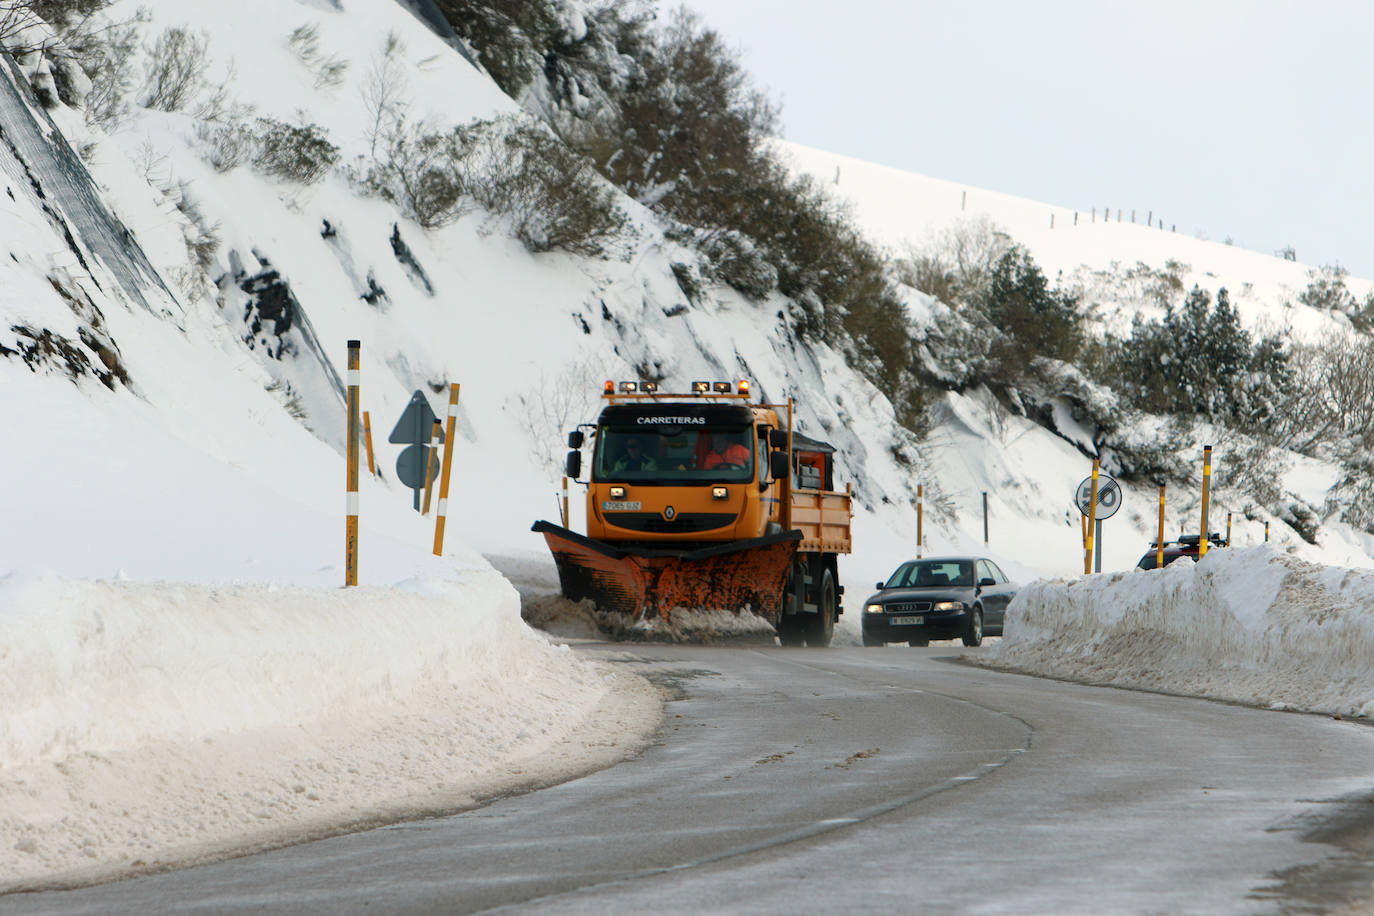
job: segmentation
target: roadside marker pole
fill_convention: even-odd
[[[1204,449],[1204,461],[1201,506],[1201,536],[1199,542],[1199,551],[1198,556],[1200,561],[1206,555],[1208,548],[1208,505],[1211,470],[1211,462],[1212,446],[1206,445]]]
[[[1159,486],[1159,506],[1156,568],[1163,568],[1164,562],[1165,520],[1165,486],[1162,482]]]
[[[443,461],[436,521],[433,554],[442,557],[444,532],[446,520],[448,497],[453,453],[455,449],[455,427],[460,387],[458,383],[452,383],[451,388],[446,427],[446,445]]]
[[[438,452],[441,429],[441,422],[436,418],[433,422],[429,449],[427,455],[425,471],[425,482],[422,509],[422,515],[428,516],[430,510],[432,489],[432,484],[437,472]]]
[[[561,502],[562,522],[563,527],[569,528],[569,513],[570,509],[569,502],[569,479],[565,474],[562,479],[562,498]]]
[[[360,367],[360,340],[348,340],[347,409],[347,472],[346,587],[358,585],[357,568],[359,503],[358,498],[359,471],[358,450]]]
[[[1232,517],[1233,513],[1229,512],[1227,514],[1227,530],[1226,537],[1227,545],[1230,546],[1232,535]]]
[[[985,546],[989,544],[988,500],[988,495],[987,491],[982,491],[982,498],[983,520]]]
[[[1265,528],[1264,541],[1267,542],[1269,541],[1269,523],[1267,520],[1265,523]]]
[[[363,426],[369,472],[375,478],[376,474],[369,412],[363,410],[362,414]]]
[[[1094,537],[1094,531],[1096,524],[1096,515],[1095,511],[1097,502],[1100,467],[1098,458],[1094,458],[1092,466],[1089,512],[1086,528],[1084,565],[1085,574],[1091,574],[1092,568]]]
[[[917,559],[922,559],[923,531],[923,484],[918,484],[917,503],[917,548],[916,555]]]

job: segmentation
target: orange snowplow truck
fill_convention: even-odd
[[[574,601],[589,598],[600,608],[640,619],[668,616],[674,609],[750,612],[772,623],[783,645],[828,646],[842,606],[836,558],[851,551],[852,486],[834,490],[834,447],[794,432],[792,404],[752,404],[748,382],[695,382],[687,394],[660,394],[653,383],[607,381],[603,395],[604,407],[591,429],[592,453],[586,505],[587,535],[541,520],[532,529],[543,533],[555,559],[564,596]],[[580,479],[585,432],[580,427],[569,434],[568,477]]]

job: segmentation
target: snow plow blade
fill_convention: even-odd
[[[782,612],[783,594],[791,562],[801,538],[800,530],[687,551],[680,550],[619,547],[594,540],[545,521],[537,521],[531,530],[543,533],[556,562],[564,597],[574,601],[590,598],[601,610],[622,613],[636,619],[655,616],[665,619],[674,608],[740,612],[746,610],[776,625]]]

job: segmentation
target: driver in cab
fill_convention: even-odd
[[[723,437],[716,437],[701,461],[701,467],[707,470],[723,466],[745,467],[748,463],[751,455],[751,449],[737,441],[732,441]]]

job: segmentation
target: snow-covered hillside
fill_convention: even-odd
[[[1087,292],[1087,305],[1105,326],[1121,331],[1137,312],[1151,318],[1158,310],[1120,279],[1121,271],[1142,264],[1158,272],[1174,261],[1185,288],[1227,289],[1244,323],[1260,332],[1279,331],[1289,339],[1319,342],[1327,335],[1351,335],[1350,323],[1343,314],[1306,307],[1297,300],[1320,265],[1309,265],[1163,229],[1154,214],[1095,210],[1079,211],[908,173],[779,140],[778,153],[798,171],[808,173],[830,189],[872,239],[898,257],[937,246],[943,234],[978,223],[995,227],[1029,250],[1048,276]],[[1029,574],[1081,572],[1081,532],[1071,499],[1077,484],[1090,473],[1090,438],[1064,423],[1058,436],[997,406],[986,390],[947,396],[940,410],[943,421],[930,442],[928,474],[956,499],[960,520],[946,536],[959,545],[982,540],[981,490],[989,490],[992,545]],[[1313,561],[1355,566],[1374,565],[1374,538],[1331,517],[1324,519],[1315,546],[1239,493],[1212,492],[1209,528],[1222,531],[1231,512],[1234,543],[1239,547],[1262,542],[1267,521],[1271,539],[1284,550]],[[1149,483],[1126,484],[1122,511],[1104,524],[1102,570],[1131,568],[1157,534],[1157,490]],[[1289,454],[1279,487],[1319,508],[1342,475],[1338,467]],[[1171,487],[1166,514],[1167,536],[1199,530],[1200,493]],[[1349,292],[1362,299],[1374,291],[1371,280],[1347,277]],[[911,299],[916,314],[940,306],[912,290]],[[1192,443],[1187,456],[1200,471],[1203,440]],[[1101,275],[1114,273],[1119,282],[1103,282]]]
[[[915,550],[917,485],[935,494],[926,512],[927,552],[983,549],[982,493],[989,494],[989,553],[1022,581],[1081,570],[1080,526],[1070,499],[1090,460],[1065,438],[1000,410],[980,391],[943,397],[926,444],[897,429],[890,403],[831,349],[796,341],[781,294],[757,303],[722,285],[686,292],[673,268],[693,260],[652,213],[619,196],[629,227],[604,258],[531,251],[515,237],[511,217],[474,208],[450,224],[424,229],[355,180],[368,153],[367,104],[383,74],[411,119],[443,129],[520,110],[482,73],[396,1],[128,0],[115,13],[149,9],[131,74],[143,74],[158,35],[182,25],[204,39],[209,66],[198,102],[253,106],[252,116],[318,128],[338,150],[337,165],[312,184],[278,178],[247,161],[225,168],[223,137],[193,112],[134,108],[109,135],[86,126],[82,113],[29,92],[50,84],[50,61],[31,53],[0,73],[0,250],[0,413],[9,446],[0,453],[6,523],[0,549],[0,887],[138,870],[404,815],[420,807],[454,808],[495,789],[558,777],[632,753],[657,726],[656,697],[620,675],[587,664],[519,621],[519,595],[556,589],[552,565],[530,523],[555,516],[566,430],[593,415],[602,380],[650,376],[678,386],[697,378],[749,378],[765,399],[795,398],[803,430],[840,448],[840,480],[856,487],[855,553],[839,567],[847,592],[836,644],[858,644],[858,613],[869,586]],[[833,178],[873,235],[892,245],[982,208],[1053,270],[1174,257],[1213,286],[1223,279],[1257,310],[1306,279],[1302,266],[1130,224],[1047,228],[1051,208],[919,178],[794,149],[807,168]],[[451,383],[462,386],[443,557],[431,554],[435,519],[415,513],[389,435],[417,391],[441,414]],[[361,340],[361,402],[370,417],[378,473],[361,482],[360,591],[344,592],[346,341]],[[1131,568],[1153,534],[1153,494],[1135,489],[1105,530],[1104,569]],[[1337,566],[1371,565],[1369,537],[1330,523],[1316,548],[1275,524],[1273,547]],[[440,786],[422,762],[391,783],[392,759],[367,758],[357,779],[318,776],[343,747],[405,757],[421,742],[450,765]],[[483,728],[435,735],[416,709],[437,707]],[[523,716],[495,716],[515,673],[523,695],[544,697]],[[1321,493],[1331,469],[1297,462],[1285,485]],[[159,779],[187,787],[173,820],[160,814]],[[1194,528],[1195,494],[1178,494],[1168,526]],[[1263,520],[1237,522],[1236,543],[1258,542]],[[237,761],[266,755],[268,770],[238,769]],[[911,293],[913,320],[937,304]],[[127,827],[109,799],[129,795]],[[1299,314],[1292,326],[1317,331],[1322,321]],[[219,770],[211,747],[234,749]]]

